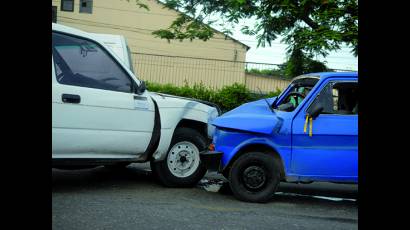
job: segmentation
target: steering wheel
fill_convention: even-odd
[[[293,97],[295,99],[295,103],[296,103],[295,107],[297,107],[299,104],[298,100],[297,100],[299,96],[302,100],[306,97],[304,95],[298,92],[292,92],[288,94],[288,98]]]

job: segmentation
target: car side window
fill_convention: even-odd
[[[329,82],[322,90],[318,95],[313,102],[310,107],[316,105],[314,104],[320,103],[323,108],[322,114],[337,114],[352,115],[358,113],[358,82]]]
[[[132,92],[132,82],[130,78],[120,66],[113,59],[111,55],[99,45],[91,41],[59,33],[52,32],[52,40],[53,58],[55,63],[57,80],[59,83],[69,85],[108,90],[130,93]]]

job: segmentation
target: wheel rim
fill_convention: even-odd
[[[266,173],[264,169],[262,167],[258,166],[251,166],[249,167],[248,167],[243,171],[242,178],[245,187],[251,190],[256,190],[261,188],[266,182]]]
[[[183,141],[184,142],[179,142],[174,145],[170,150],[167,157],[167,164],[170,171],[174,176],[182,178],[191,176],[198,168],[200,159],[199,155],[199,151],[197,147],[191,142]]]

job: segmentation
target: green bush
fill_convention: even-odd
[[[263,69],[261,70],[253,68],[251,69],[245,69],[246,73],[257,75],[268,76],[276,76],[283,77],[285,75],[284,70],[280,69]]]
[[[273,91],[263,95],[253,93],[247,89],[245,85],[236,83],[232,85],[222,87],[222,89],[217,90],[207,87],[202,84],[196,84],[191,87],[186,81],[184,86],[180,87],[170,84],[161,84],[150,82],[146,82],[147,88],[149,91],[162,93],[185,97],[198,99],[214,103],[218,105],[221,108],[222,112],[225,112],[235,108],[245,103],[263,98],[273,97],[279,95],[281,91],[279,90]]]

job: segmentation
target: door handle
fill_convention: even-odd
[[[62,94],[62,101],[65,103],[73,103],[77,104],[80,103],[81,99],[82,98],[78,95],[68,94]]]
[[[147,98],[144,96],[140,96],[134,95],[134,100],[147,101]]]

